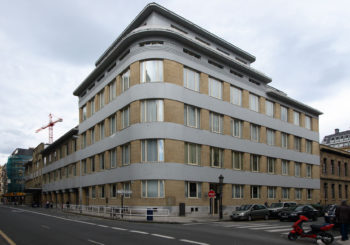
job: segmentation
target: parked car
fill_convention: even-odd
[[[326,223],[336,224],[336,218],[335,213],[337,206],[335,205],[330,205],[326,207],[324,217]]]
[[[269,211],[266,207],[266,206],[258,204],[252,204],[250,205],[243,205],[236,209],[236,211],[233,211],[231,217],[232,220],[246,220],[250,221],[254,219],[266,219],[266,221],[269,217]]]
[[[279,217],[279,213],[283,210],[288,209],[290,207],[295,207],[298,205],[294,202],[275,202],[277,203],[272,203],[269,208],[268,207],[270,217]]]
[[[291,207],[290,209],[286,210],[280,212],[280,221],[287,220],[295,221],[298,220],[300,215],[303,215],[310,219],[311,219],[314,221],[316,221],[319,215],[319,211],[314,208],[310,205],[301,205],[294,208]]]

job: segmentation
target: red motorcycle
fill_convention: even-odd
[[[293,230],[289,232],[288,237],[289,240],[294,241],[299,237],[306,237],[316,239],[316,240],[321,239],[321,241],[325,244],[330,244],[334,241],[334,237],[332,234],[325,232],[330,230],[333,228],[334,224],[314,225],[310,225],[311,230],[307,232],[305,232],[302,226],[305,221],[308,221],[308,218],[302,215],[300,215],[299,220],[296,221],[293,225]]]

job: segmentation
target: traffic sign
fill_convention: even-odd
[[[209,198],[213,198],[217,195],[216,194],[214,190],[210,190],[208,193]]]

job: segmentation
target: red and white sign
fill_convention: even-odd
[[[215,191],[211,190],[208,192],[209,199],[210,198],[214,198],[216,195]]]

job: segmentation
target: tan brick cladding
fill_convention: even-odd
[[[166,139],[164,143],[165,147],[164,152],[165,152],[164,157],[165,155],[165,162],[169,162],[184,163],[184,142],[175,140]]]
[[[224,82],[223,85],[223,100],[229,102],[230,102],[230,84],[226,82]]]
[[[242,106],[245,108],[249,108],[249,91],[245,90],[243,90],[242,95]]]
[[[140,105],[140,101],[135,101],[130,104],[130,125],[134,124],[139,123],[141,122],[140,115],[141,110]]]
[[[140,83],[140,62],[136,62],[132,64],[130,66],[130,87]]]
[[[165,99],[164,102],[164,121],[167,122],[171,122],[181,124],[183,125],[184,123],[184,104],[181,102],[176,101],[172,100]]]
[[[204,73],[200,73],[200,92],[203,94],[208,94],[208,89],[209,77],[208,75]]]
[[[172,83],[177,85],[182,86],[184,85],[183,78],[183,65],[174,61],[168,60],[164,60],[164,81],[167,82]]]

